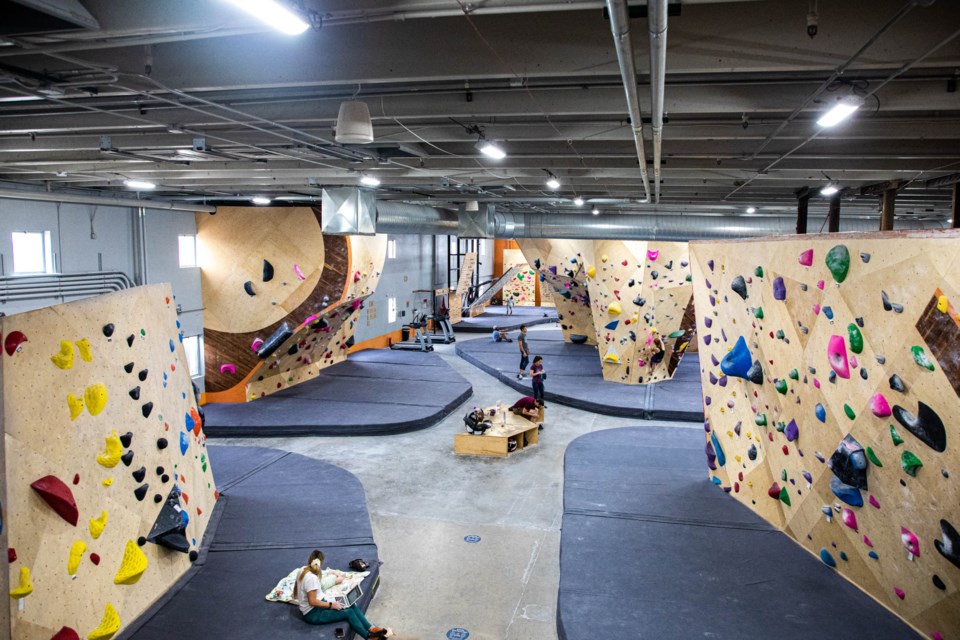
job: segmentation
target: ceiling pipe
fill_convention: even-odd
[[[408,204],[399,202],[377,200],[376,233],[424,235],[456,235],[459,229],[458,214],[453,211],[438,209],[421,205]]]
[[[640,171],[646,198],[649,202],[651,195],[644,146],[643,131],[634,61],[634,53],[630,35],[629,18],[626,0],[606,0],[610,23],[625,92],[632,133],[636,147]]]
[[[0,199],[7,199],[91,205],[141,208],[164,210],[215,213],[216,207],[199,204],[181,203],[157,200],[148,200],[129,198],[118,198],[74,195],[56,192],[33,191],[5,188],[0,188]]]
[[[666,0],[648,0],[648,29],[650,44],[651,125],[653,146],[654,192],[653,203],[659,203],[661,182],[661,155],[664,108],[664,90],[665,84],[668,8]]]

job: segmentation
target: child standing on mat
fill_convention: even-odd
[[[526,338],[527,329],[526,325],[521,325],[518,341],[521,357],[518,376],[517,377],[518,381],[523,379],[526,368],[529,363],[529,351]]]
[[[542,406],[544,406],[544,384],[543,379],[545,375],[543,371],[542,357],[538,355],[534,357],[530,370],[531,379],[534,399]]]

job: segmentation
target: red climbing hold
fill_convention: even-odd
[[[17,554],[15,548],[11,547],[9,548],[8,549],[8,562],[12,564],[13,563],[17,560]]]
[[[79,484],[80,480],[80,476],[78,473],[74,475],[73,484],[75,485]]]
[[[24,342],[28,342],[28,340],[22,332],[18,331],[13,331],[7,335],[4,341],[4,346],[8,356],[12,356]]]
[[[90,557],[91,562],[96,566],[98,566],[100,562],[100,557],[99,555],[95,553],[91,553],[89,557]]]
[[[75,527],[78,521],[78,509],[72,492],[67,485],[58,478],[52,475],[48,475],[33,482],[31,486],[39,495],[55,512]]]
[[[774,482],[768,490],[768,495],[772,498],[779,500],[780,496],[781,489],[778,483]]]
[[[52,636],[51,640],[80,640],[79,634],[73,629],[69,627],[64,626],[53,636]]]

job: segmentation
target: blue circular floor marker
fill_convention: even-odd
[[[450,640],[465,640],[470,637],[469,631],[463,628],[458,627],[450,629],[446,634],[446,637]]]
[[[476,543],[480,542],[481,538],[480,536],[476,535],[469,535],[464,537],[464,541],[468,543]],[[462,636],[465,638],[468,636]]]

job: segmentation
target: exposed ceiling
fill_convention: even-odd
[[[795,190],[836,181],[842,186],[845,213],[877,216],[880,196],[860,188],[899,180],[898,215],[948,219],[952,184],[939,178],[960,173],[960,2],[920,0],[819,1],[818,35],[807,34],[808,0],[688,1],[670,13],[667,43],[660,204],[646,203],[611,29],[601,2],[526,0],[304,0],[322,19],[322,27],[291,37],[272,32],[224,0],[51,0],[87,12],[83,28],[65,29],[63,16],[24,20],[24,32],[0,35],[0,180],[61,190],[128,192],[124,178],[149,179],[160,185],[149,197],[213,202],[246,200],[255,194],[296,201],[317,197],[324,186],[356,185],[362,171],[379,177],[378,198],[456,207],[473,198],[509,211],[588,212],[593,204],[604,212],[723,213],[789,214],[796,210]],[[370,106],[376,142],[344,147],[333,142],[340,102],[355,97]],[[648,19],[630,20],[642,117],[650,117]],[[838,98],[852,92],[868,98],[851,120],[821,133],[815,122]],[[508,158],[494,162],[476,151],[477,129],[508,151]],[[0,0],[0,15],[11,15],[38,0]],[[823,84],[866,44],[871,43],[834,83]],[[825,198],[811,199],[811,214],[826,210]],[[555,192],[544,185],[551,172],[562,182]],[[571,202],[577,194],[588,201],[583,208]],[[647,162],[653,157],[647,124]]]

